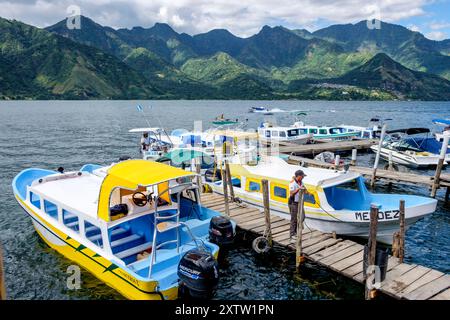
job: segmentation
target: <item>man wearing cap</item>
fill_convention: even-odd
[[[293,178],[289,185],[290,192],[289,203],[289,208],[291,217],[290,224],[290,235],[291,243],[296,235],[297,231],[297,217],[299,201],[299,191],[304,188],[302,180],[306,176],[302,170],[297,170],[295,173]]]

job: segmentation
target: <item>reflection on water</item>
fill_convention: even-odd
[[[196,120],[203,120],[203,127],[208,128],[215,117],[223,112],[227,118],[248,119],[248,127],[256,127],[265,119],[263,115],[247,113],[251,106],[266,106],[270,109],[301,110],[308,114],[301,119],[309,124],[336,125],[342,124],[367,125],[370,118],[376,116],[395,119],[389,123],[390,128],[432,126],[430,119],[448,117],[450,110],[450,103],[398,102],[354,102],[286,101],[263,102],[247,101],[160,101],[148,102],[112,101],[52,101],[32,102],[0,102],[0,241],[4,245],[7,289],[8,297],[14,299],[123,299],[121,295],[99,281],[87,272],[82,272],[82,289],[74,291],[66,289],[67,268],[71,263],[46,245],[36,234],[28,217],[17,204],[12,194],[11,181],[20,170],[31,167],[39,167],[52,169],[62,166],[67,170],[75,170],[87,163],[109,164],[125,155],[138,157],[138,136],[127,132],[130,128],[147,126],[147,122],[135,108],[137,103],[153,107],[146,110],[147,119],[152,126],[163,126],[169,131],[178,128],[192,129]],[[363,299],[362,286],[315,265],[307,264],[300,274],[295,272],[295,257],[283,248],[275,248],[268,256],[258,256],[251,249],[251,239],[242,239],[221,259],[219,288],[216,299]],[[408,231],[406,237],[406,261],[424,265],[446,272],[450,272],[450,215],[448,209],[440,201],[437,211],[414,225]],[[428,196],[428,191],[424,187],[398,185],[386,186],[378,185],[376,192],[411,193]],[[291,124],[294,120],[290,113],[278,113],[269,119],[283,125]],[[373,164],[373,154],[367,153],[358,158],[359,164]],[[437,197],[443,199],[443,193],[441,189]],[[429,175],[433,171],[420,171]]]

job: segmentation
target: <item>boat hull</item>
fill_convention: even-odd
[[[178,298],[178,287],[173,287],[163,291],[157,291],[158,281],[144,281],[137,279],[131,274],[124,270],[119,266],[86,247],[56,228],[46,221],[20,198],[16,195],[17,200],[21,206],[30,217],[35,229],[39,235],[47,245],[58,252],[65,257],[91,273],[107,285],[116,290],[126,298],[136,300],[171,300]]]
[[[392,152],[392,161],[395,163],[414,168],[425,168],[430,167],[437,166],[439,159],[439,155],[425,156],[417,156],[409,155],[385,148],[381,148],[380,152],[380,156],[384,159],[389,161],[389,153]],[[372,146],[371,149],[373,152],[377,153],[378,149],[378,146]],[[444,165],[447,165],[446,161],[444,161]],[[448,160],[447,156],[445,160]]]

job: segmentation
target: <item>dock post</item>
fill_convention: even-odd
[[[374,272],[371,266],[375,265],[376,252],[377,238],[377,231],[378,217],[379,209],[377,205],[371,203],[370,214],[370,223],[369,230],[368,247],[368,251],[367,266],[371,272],[366,271],[365,288],[365,300],[371,300],[375,295],[376,290],[372,288],[372,283],[368,282],[373,280],[371,276]]]
[[[270,247],[272,247],[272,233],[271,229],[270,212],[270,206],[269,187],[268,180],[264,179],[260,182],[262,182],[263,200],[264,207],[265,221],[265,230],[264,234],[267,238]]]
[[[4,278],[3,258],[3,252],[1,246],[0,247],[0,300],[6,300],[6,292]]]
[[[353,149],[352,150],[351,160],[350,164],[353,166],[357,165],[356,164],[357,156],[357,149],[355,148]]]
[[[373,189],[374,185],[375,187],[376,173],[378,167],[380,156],[382,143],[386,132],[386,124],[384,124],[382,128],[382,129],[379,142],[377,151],[372,175],[371,184],[370,184]]]
[[[298,269],[304,260],[305,259],[302,252],[302,240],[303,224],[304,214],[305,216],[304,207],[304,200],[305,188],[301,188],[299,192],[299,198],[297,216],[297,229],[296,250],[296,268]]]
[[[197,183],[199,190],[199,195],[201,195],[202,191],[202,185],[201,168],[201,161],[197,158],[195,166],[196,167],[197,179]]]
[[[393,158],[392,151],[389,151],[388,165],[388,169],[389,171],[393,171]]]
[[[225,209],[225,213],[228,217],[230,215],[229,208],[228,188],[227,184],[228,179],[227,177],[226,170],[222,168],[222,173],[221,171],[222,176],[222,180],[224,199]]]
[[[445,203],[448,203],[450,195],[450,187],[447,187],[446,190],[445,199]]]
[[[399,252],[398,258],[400,263],[403,263],[405,249],[404,251],[405,241],[405,200],[400,200],[399,214],[400,226],[399,248],[398,252]]]
[[[230,193],[231,201],[234,202],[235,200],[234,188],[232,182],[232,178],[230,169],[229,165],[228,160],[225,160],[225,169],[226,173],[227,183],[228,184]]]
[[[335,158],[334,165],[335,163],[335,169],[336,171],[339,167],[340,163],[340,155],[336,155]]]
[[[445,135],[443,141],[439,158],[438,164],[435,172],[432,189],[431,193],[431,197],[435,198],[440,182],[440,177],[445,159],[445,157],[447,150],[450,136],[449,135]]]

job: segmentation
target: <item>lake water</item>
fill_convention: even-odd
[[[122,299],[120,295],[86,272],[82,272],[82,287],[79,291],[66,289],[67,267],[72,263],[46,246],[33,229],[31,221],[16,202],[12,194],[11,181],[17,173],[26,168],[33,167],[53,169],[62,166],[67,170],[76,170],[86,163],[109,164],[124,155],[139,157],[138,148],[139,136],[127,132],[130,128],[147,126],[146,119],[135,109],[138,103],[143,105],[148,122],[153,126],[164,126],[168,131],[178,128],[192,129],[195,120],[203,120],[203,128],[208,128],[213,118],[223,113],[230,118],[248,119],[248,127],[256,127],[263,119],[262,115],[248,113],[248,109],[253,106],[306,111],[306,123],[321,125],[351,124],[365,126],[371,117],[391,118],[389,129],[405,127],[426,127],[437,129],[430,121],[434,118],[450,118],[450,102],[336,102],[314,101],[127,101],[42,101],[36,102],[12,101],[0,103],[0,241],[3,245],[8,297],[14,299]],[[258,257],[251,249],[251,239],[240,239],[237,245],[221,260],[219,288],[216,299],[363,299],[363,287],[309,263],[300,274],[295,273],[294,256],[280,248],[267,257]],[[450,272],[450,213],[440,200],[436,212],[412,226],[406,234],[406,262],[415,263],[434,268],[444,272]],[[428,195],[428,191],[422,187],[379,185],[376,191]],[[294,121],[289,114],[279,114],[275,119],[281,124],[289,124]],[[369,153],[361,156],[360,163],[372,164],[374,155]],[[439,190],[438,199],[443,199],[443,191]],[[433,171],[421,171],[431,175]]]

